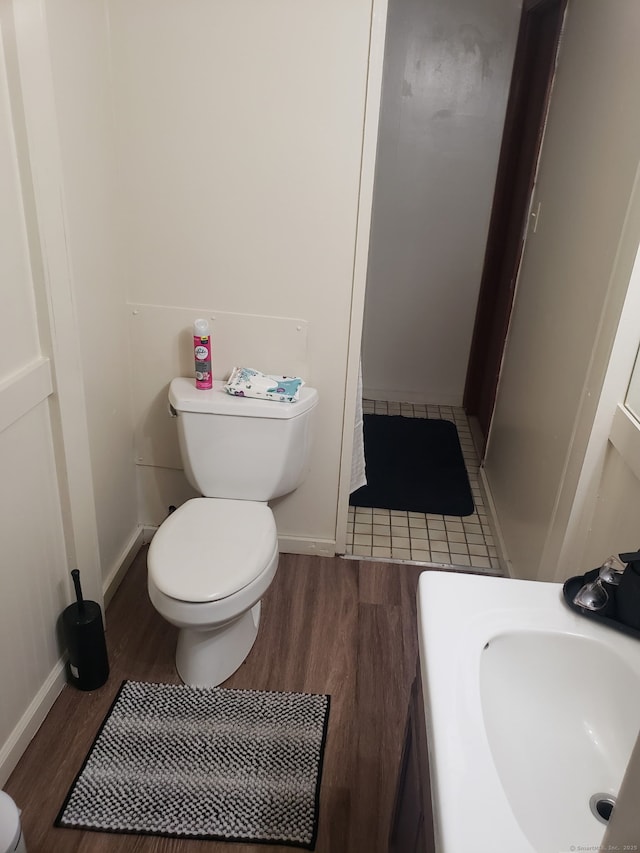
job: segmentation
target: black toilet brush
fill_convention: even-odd
[[[81,588],[79,571],[75,569],[71,572],[77,600],[63,611],[62,617],[64,634],[69,654],[69,681],[79,689],[88,691],[96,689],[105,683],[109,674],[109,667],[101,609],[97,602],[84,599]]]

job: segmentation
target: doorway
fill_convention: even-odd
[[[372,219],[362,345],[365,413],[441,418],[455,422],[466,460],[476,511],[472,517],[418,517],[394,511],[379,513],[351,507],[346,537],[347,552],[376,557],[468,566],[494,573],[499,567],[490,524],[478,483],[478,462],[462,406],[463,392],[503,126],[520,19],[520,7],[506,0],[429,0],[428,4],[408,0],[389,0]]]
[[[464,395],[464,407],[468,415],[475,418],[480,434],[481,454],[485,448],[495,402],[500,371],[529,216],[529,211],[555,70],[567,0],[524,0],[506,117],[488,238]],[[531,211],[534,228],[536,211]]]
[[[524,12],[518,6],[466,0],[432,0],[426,5],[404,0],[391,0],[388,13],[385,56],[362,350],[363,358],[365,412],[404,414],[409,408],[419,417],[443,417],[456,421],[464,445],[469,438],[470,452],[476,451],[464,425],[463,399],[475,316],[516,49],[522,42]],[[467,519],[467,525],[479,524],[481,529],[467,528],[461,519],[433,519],[436,525],[450,526],[452,535],[443,548],[440,530],[430,530],[429,519],[415,520],[414,525],[425,523],[430,542],[405,542],[406,532],[389,528],[411,525],[411,519],[363,518],[365,510],[349,509],[346,552],[356,553],[372,544],[371,556],[383,556],[458,563],[457,543],[467,547],[460,561],[481,562],[487,570],[498,568],[488,517]],[[471,481],[477,478],[479,459],[466,464]],[[528,0],[525,12],[550,4]],[[393,531],[398,537],[396,553],[394,548]]]
[[[511,77],[521,17],[521,6],[506,0],[389,0],[368,260],[362,345],[364,397],[389,402],[462,406],[466,376]]]

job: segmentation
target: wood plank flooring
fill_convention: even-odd
[[[411,685],[415,673],[417,654],[415,595],[420,566],[283,555],[273,584],[264,600],[258,639],[246,662],[223,686],[228,687],[330,693],[332,700],[322,785],[317,853],[382,853],[387,850],[388,834]],[[178,683],[174,662],[176,630],[154,612],[146,593],[146,549],[142,549],[107,611],[107,638],[111,668],[110,679],[102,689],[87,694],[67,685],[5,787],[22,810],[23,829],[29,853],[258,853],[292,851],[290,847],[187,840],[54,829],[53,822],[123,678]]]

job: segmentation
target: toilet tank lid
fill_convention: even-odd
[[[318,403],[318,393],[316,389],[305,385],[300,390],[300,399],[292,403],[229,395],[224,389],[225,381],[215,380],[211,390],[196,389],[194,379],[181,377],[171,380],[169,391],[169,402],[177,412],[187,412],[280,419],[289,419],[294,418],[312,409]]]

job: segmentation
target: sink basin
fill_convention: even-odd
[[[437,853],[549,853],[598,848],[606,829],[595,803],[605,804],[616,796],[640,727],[640,642],[576,614],[562,602],[562,585],[445,572],[425,572],[420,576],[418,596],[420,655],[426,715]]]

